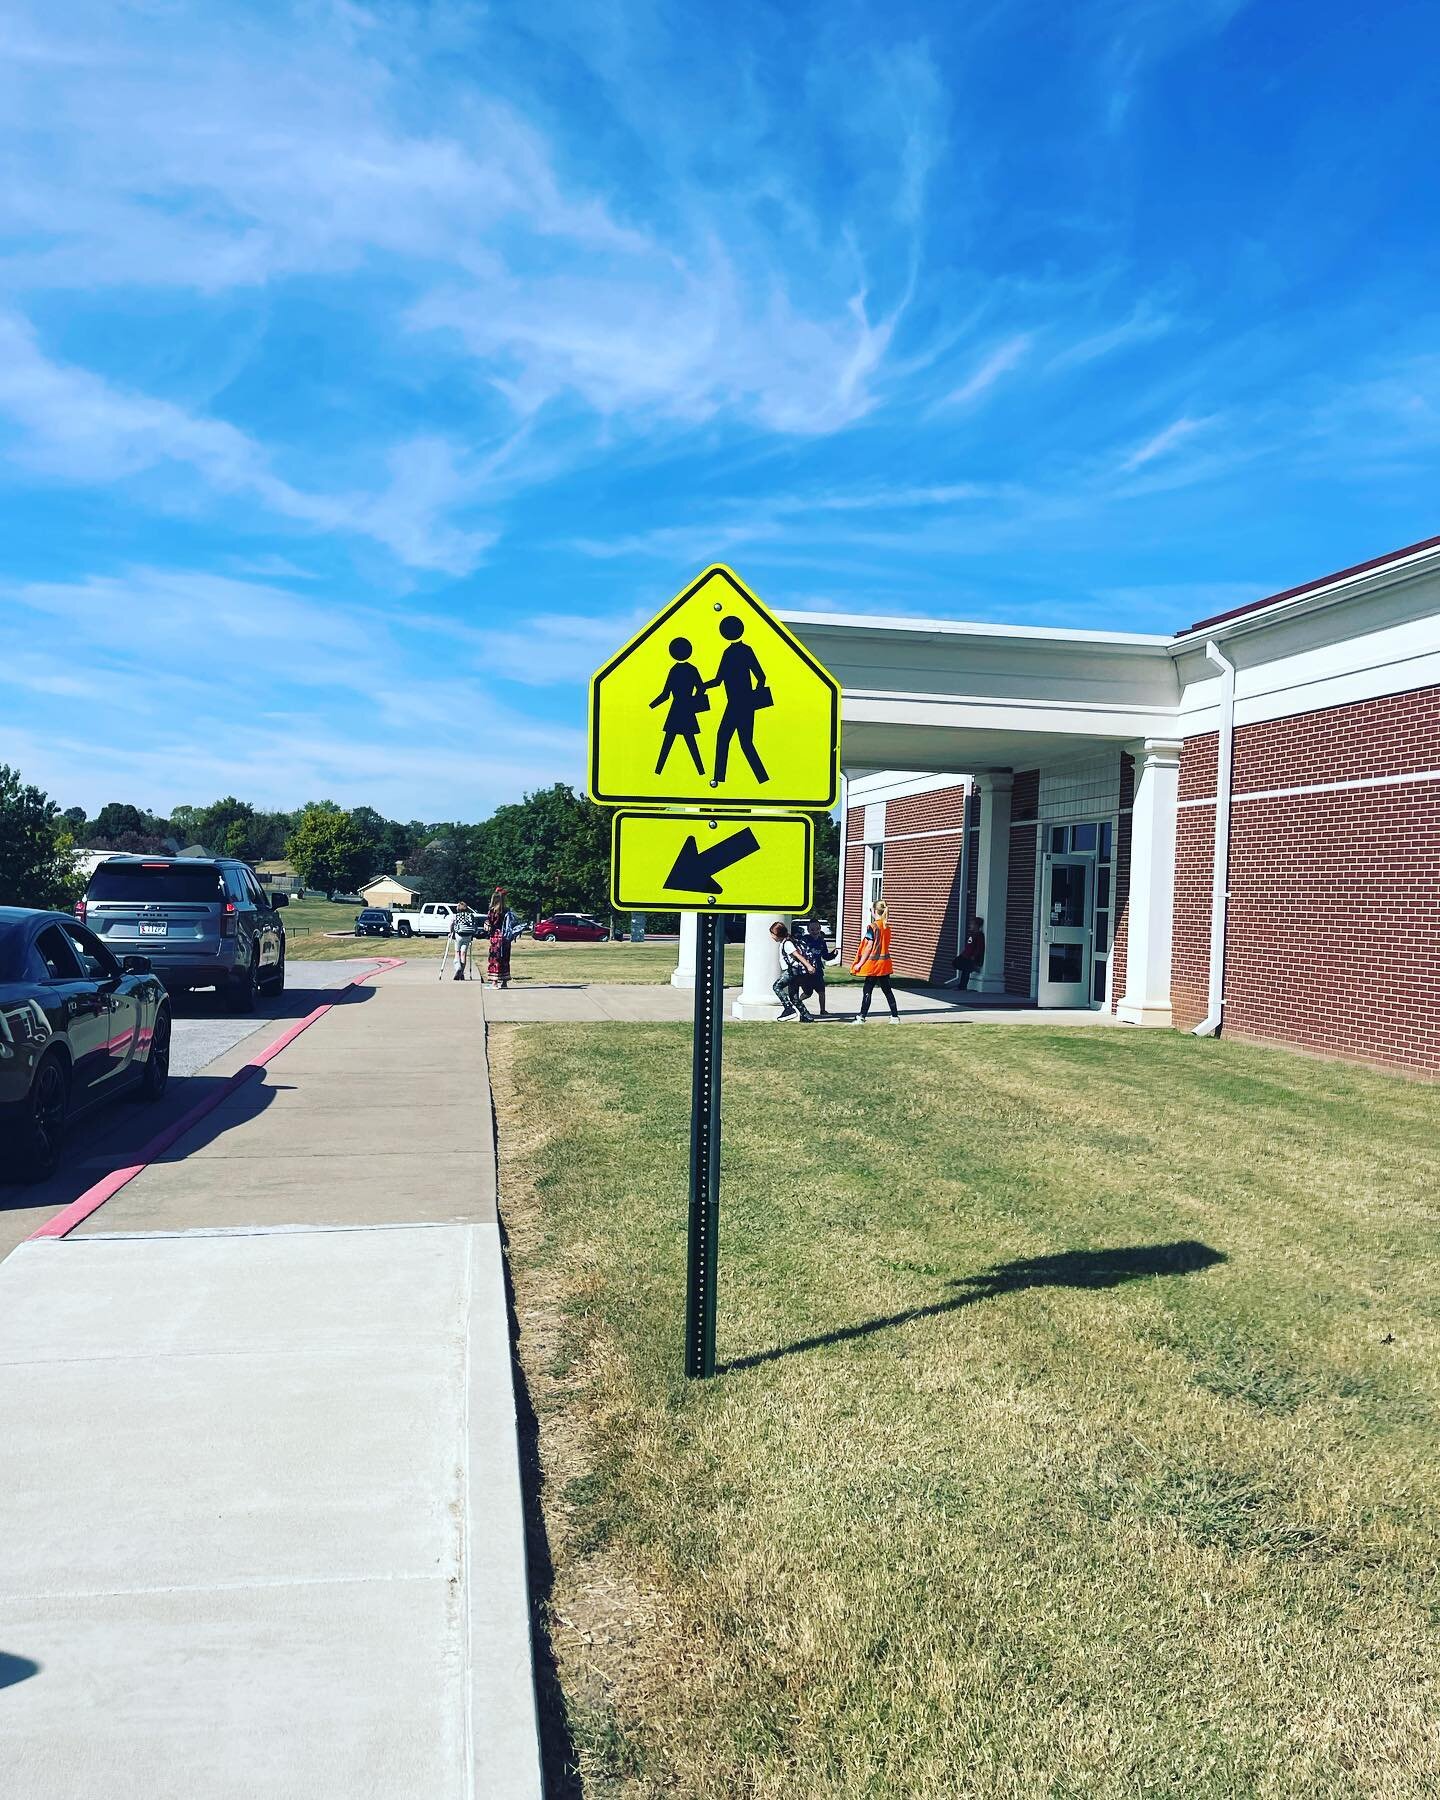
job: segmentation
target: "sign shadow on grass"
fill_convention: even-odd
[[[798,1353],[831,1346],[924,1319],[948,1314],[977,1302],[1028,1289],[1051,1286],[1081,1289],[1112,1288],[1133,1280],[1193,1273],[1227,1261],[1224,1253],[1193,1239],[1160,1244],[1066,1251],[1002,1263],[980,1274],[963,1277],[949,1285],[965,1290],[946,1299],[866,1321],[723,1363],[718,1373],[739,1372]]]

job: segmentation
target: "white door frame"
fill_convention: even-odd
[[[1039,906],[1040,938],[1037,977],[1037,1006],[1042,1007],[1093,1009],[1091,989],[1092,977],[1096,858],[1092,852],[1046,853],[1042,857]],[[1052,924],[1052,872],[1058,867],[1077,867],[1084,870],[1084,923],[1077,925]],[[1058,947],[1079,945],[1081,949],[1080,979],[1070,983],[1049,980],[1049,956],[1052,945]]]

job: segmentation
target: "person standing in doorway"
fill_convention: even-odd
[[[513,944],[520,931],[518,920],[508,905],[506,889],[498,887],[493,891],[487,915],[487,929],[489,940],[487,971],[490,986],[507,988],[511,977],[511,953]]]
[[[899,1022],[899,1013],[891,982],[893,963],[891,952],[891,933],[887,918],[887,907],[884,900],[876,900],[871,909],[870,919],[860,941],[851,970],[864,981],[860,1011],[851,1022],[861,1026],[867,1019],[874,989],[878,986],[888,1003],[891,1022]]]
[[[776,921],[770,928],[770,934],[778,945],[781,961],[781,972],[772,989],[783,1007],[776,1022],[789,1022],[798,1018],[801,1022],[814,1022],[814,1016],[804,1005],[805,982],[813,971],[811,962],[793,938],[784,922]]]
[[[718,629],[727,642],[714,678],[703,685],[707,688],[724,686],[725,706],[717,732],[714,777],[717,784],[725,779],[731,740],[737,739],[757,783],[763,784],[770,778],[754,744],[754,725],[756,712],[772,705],[774,699],[754,650],[743,642],[744,622],[734,615],[723,618]]]
[[[958,987],[962,991],[968,990],[970,977],[983,967],[986,951],[983,919],[977,916],[972,921],[961,951],[954,961],[956,973],[945,985]]]
[[[669,701],[665,720],[662,746],[655,770],[657,775],[662,772],[675,739],[679,737],[684,740],[697,772],[703,776],[704,767],[698,746],[699,714],[710,709],[710,701],[698,669],[689,660],[692,648],[689,639],[678,637],[668,645],[673,665],[662,691],[650,704],[652,710]]]

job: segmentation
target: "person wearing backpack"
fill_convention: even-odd
[[[782,1008],[776,1022],[790,1022],[797,1019],[802,1022],[814,1022],[815,1015],[808,1011],[804,1003],[805,983],[814,971],[810,960],[791,936],[787,926],[780,920],[770,926],[770,934],[778,945],[781,961],[781,973],[773,985],[773,991]]]
[[[454,910],[451,921],[450,936],[455,946],[455,970],[452,978],[458,982],[467,979],[473,941],[477,928],[474,914],[467,902],[459,902]]]

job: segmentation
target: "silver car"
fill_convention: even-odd
[[[279,993],[285,983],[285,930],[277,910],[287,904],[284,894],[267,894],[248,865],[232,858],[202,859],[128,855],[111,857],[97,866],[75,913],[116,957],[142,953],[171,994],[207,987],[216,989],[234,1013],[252,1012],[260,992]]]

